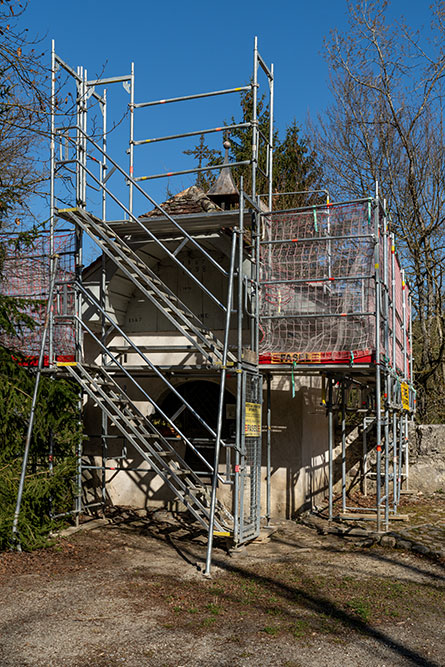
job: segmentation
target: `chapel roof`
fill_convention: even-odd
[[[222,211],[221,207],[211,200],[199,186],[193,185],[171,197],[160,205],[165,212],[171,216]],[[159,208],[155,208],[139,217],[146,218],[165,215]]]

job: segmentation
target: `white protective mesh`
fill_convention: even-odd
[[[333,205],[309,210],[272,213],[265,218],[266,239],[273,242],[262,244],[262,283],[260,301],[260,359],[267,363],[269,355],[286,355],[283,360],[322,362],[360,359],[369,356],[375,347],[375,315],[374,242],[372,236],[374,229],[373,211],[369,202],[354,204]]]
[[[50,279],[50,238],[45,235],[34,240],[30,246],[15,246],[14,240],[10,237],[0,238],[3,254],[2,278],[0,284],[0,293],[9,296],[23,298],[29,301],[28,305],[22,309],[34,319],[36,326],[32,329],[24,326],[17,336],[0,335],[0,343],[6,346],[19,351],[26,356],[36,360],[40,352]],[[53,330],[54,353],[55,357],[72,357],[75,353],[75,334],[73,322],[74,308],[74,298],[73,283],[75,279],[74,253],[75,247],[75,237],[73,232],[55,236],[54,247],[59,256],[53,304],[54,325]],[[45,355],[48,355],[49,339],[47,336]]]

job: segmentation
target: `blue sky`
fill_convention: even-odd
[[[346,0],[305,0],[246,3],[228,1],[224,3],[137,0],[132,2],[71,0],[30,0],[21,22],[42,39],[42,50],[49,49],[51,37],[55,39],[57,53],[72,66],[84,65],[90,79],[104,72],[109,76],[129,73],[131,60],[135,63],[135,92],[136,102],[244,85],[248,82],[252,69],[253,36],[258,35],[260,51],[267,63],[275,63],[275,117],[281,133],[294,118],[303,126],[308,113],[312,115],[322,112],[330,100],[328,67],[323,57],[323,41],[331,29],[345,30],[347,23]],[[140,111],[136,118],[136,139],[217,126],[238,112],[238,103],[233,95],[207,103],[191,103]],[[196,140],[137,148],[134,172],[140,175],[190,167],[181,151],[196,144]],[[404,15],[410,24],[419,27],[428,19],[428,3],[395,0],[391,3],[390,16]],[[110,93],[110,101],[117,120],[129,99],[121,86]],[[152,181],[151,192],[159,201],[165,198],[166,182]],[[168,184],[174,193],[190,184],[193,178],[177,177]],[[116,145],[116,154],[123,164],[127,164],[123,146]],[[122,129],[120,139],[124,140],[126,130]],[[222,140],[217,134],[215,146]]]
[[[216,3],[197,1],[183,2],[176,0],[163,1],[81,0],[29,0],[28,8],[23,18],[32,33],[38,33],[48,45],[50,37],[55,39],[57,51],[71,64],[86,66],[91,74],[101,73],[104,63],[110,75],[128,71],[130,60],[135,62],[138,92],[147,91],[149,97],[163,97],[171,94],[227,87],[240,80],[245,82],[250,76],[253,36],[258,34],[260,50],[267,62],[274,62],[276,77],[276,113],[279,126],[283,127],[294,117],[303,122],[308,111],[322,110],[329,98],[328,70],[322,54],[323,40],[333,28],[344,29],[347,25],[345,0],[304,0],[246,3],[229,1]],[[405,15],[410,24],[420,27],[428,18],[428,3],[411,0],[392,0],[390,15]]]

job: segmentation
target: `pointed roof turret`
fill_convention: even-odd
[[[239,203],[239,191],[234,181],[229,163],[228,152],[231,145],[229,141],[225,140],[223,144],[225,150],[224,167],[222,168],[218,177],[207,193],[207,197],[223,209],[226,210]]]

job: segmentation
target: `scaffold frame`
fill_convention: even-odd
[[[135,70],[133,62],[128,75],[90,79],[83,66],[74,70],[57,55],[53,41],[51,55],[52,83],[50,214],[44,275],[49,286],[61,233],[71,234],[73,268],[69,281],[69,310],[62,312],[73,333],[71,354],[62,354],[57,330],[63,293],[60,280],[55,282],[55,307],[49,309],[46,372],[62,374],[78,383],[80,412],[88,400],[101,410],[100,434],[89,434],[100,442],[99,461],[86,460],[82,442],[78,442],[76,481],[78,491],[73,515],[106,505],[109,473],[148,470],[129,464],[128,448],[133,448],[207,533],[206,575],[211,573],[213,537],[229,537],[237,546],[258,536],[262,519],[271,521],[271,376],[321,376],[320,394],[327,416],[328,519],[334,520],[335,484],[340,481],[341,517],[353,518],[358,508],[347,504],[347,417],[351,411],[361,419],[362,455],[361,487],[365,496],[374,485],[376,502],[369,511],[380,532],[397,512],[403,484],[408,488],[408,423],[416,407],[413,383],[411,295],[397,256],[386,204],[378,195],[351,201],[326,203],[285,210],[274,209],[273,172],[274,67],[264,62],[254,38],[252,83],[227,89],[141,102],[135,100]],[[145,188],[152,180],[247,166],[251,168],[252,189],[247,193],[240,177],[239,206],[229,227],[230,248],[223,263],[216,259],[196,234],[155,200]],[[154,306],[185,341],[177,349],[192,350],[202,360],[193,366],[158,365],[151,360],[157,346],[139,345],[108,309],[107,265],[112,263],[149,305]],[[229,137],[231,130],[245,128],[252,132],[250,160],[151,174],[135,174],[135,147],[220,132]],[[242,94],[251,91],[252,121],[212,127],[137,139],[135,117],[138,109],[226,95]],[[136,229],[143,242],[152,244],[221,313],[222,334],[206,327],[198,314],[163,282],[129,239]],[[209,424],[171,381],[171,373],[215,379],[219,386],[217,423]],[[125,167],[109,152],[109,87],[121,83],[128,94],[128,162]],[[270,114],[269,137],[262,136],[268,187],[266,207],[257,191],[260,147],[258,121],[259,69],[265,76]],[[187,245],[218,275],[225,290],[222,298],[190,270],[180,254]],[[205,458],[193,438],[178,425],[177,418],[182,410],[193,416],[214,446],[213,462]],[[83,279],[84,237],[96,242],[100,255],[98,292],[93,292]],[[232,438],[223,434],[224,399],[228,371],[236,374],[236,430]],[[170,415],[144,387],[141,378],[155,378],[180,401],[180,410]],[[266,384],[266,507],[263,515],[260,504],[263,380]],[[136,195],[160,214],[169,232],[167,236],[134,212]],[[136,405],[131,391],[140,393],[169,430],[167,434]],[[81,489],[85,473],[98,475],[99,497],[87,500]],[[60,85],[71,85],[74,103],[69,114],[59,110]],[[109,342],[114,336],[122,340],[123,349],[137,359],[135,370]],[[204,471],[194,469],[175,445],[179,442],[196,457]],[[93,341],[99,353],[94,363],[86,359],[85,340]],[[232,492],[231,508],[219,501],[217,490],[224,486]],[[102,124],[91,127],[89,99],[97,106]],[[98,324],[95,329],[83,314],[94,311]],[[110,204],[121,212],[119,219],[109,219]],[[335,453],[338,448],[341,473],[337,481]],[[120,455],[110,452],[117,439],[121,444]]]

